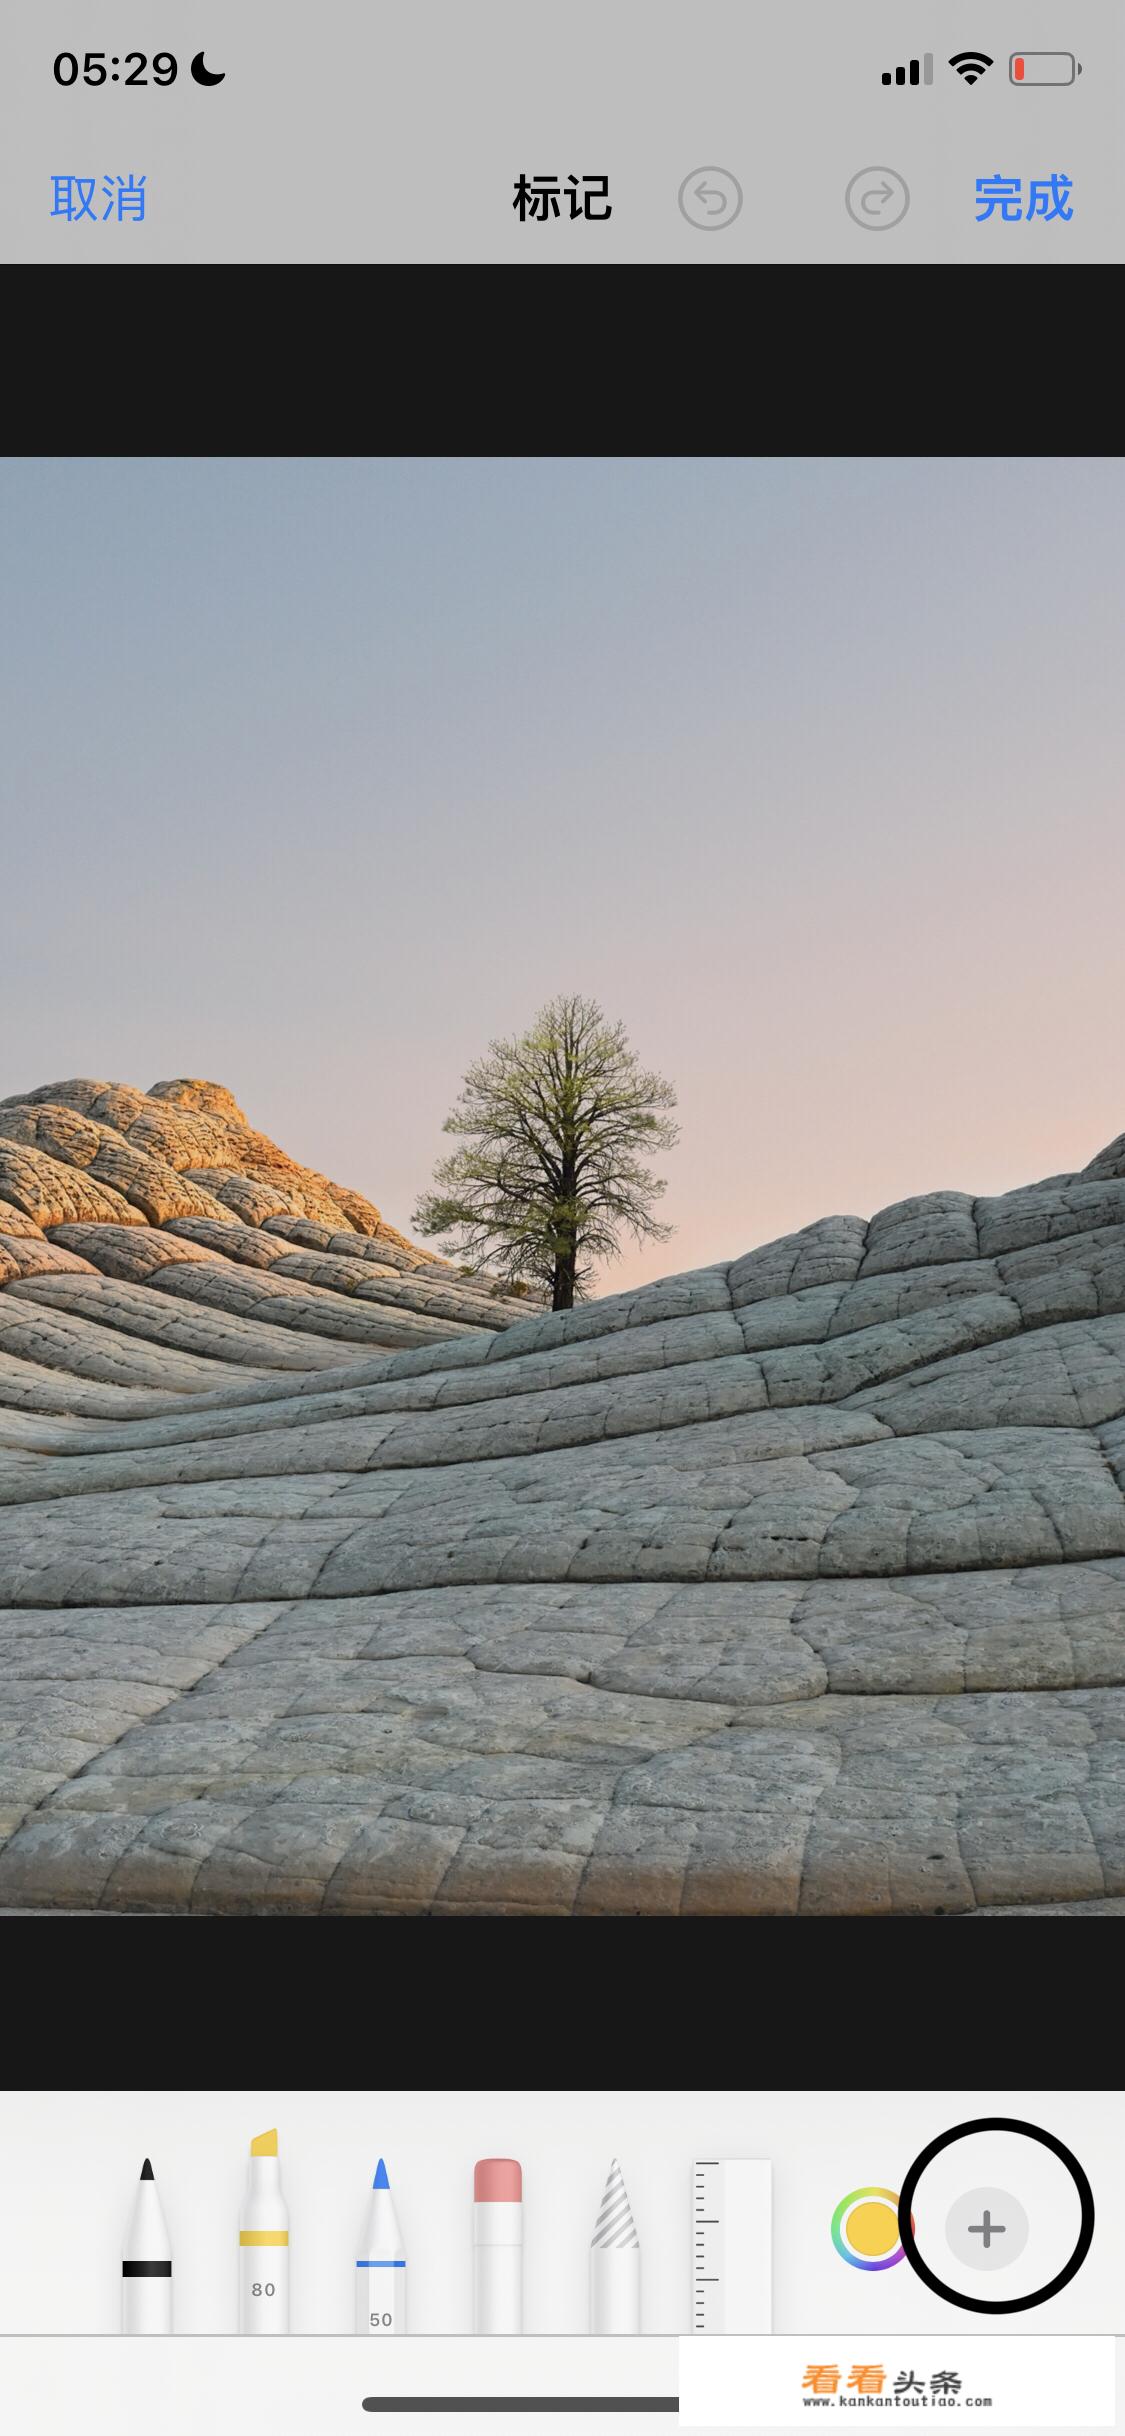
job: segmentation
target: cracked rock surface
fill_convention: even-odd
[[[741,1258],[555,1316],[430,1258],[357,1196],[284,1158],[218,1086],[180,1080],[141,1091],[83,1080],[0,1102],[0,1907],[137,1911],[482,1914],[1082,1914],[1125,1906],[1125,1136],[1076,1174],[987,1199],[941,1191],[861,1219],[832,1217]]]

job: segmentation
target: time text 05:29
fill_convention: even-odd
[[[103,53],[85,53],[81,69],[76,55],[64,52],[56,57],[54,64],[54,78],[60,85],[69,86],[80,80],[91,87],[119,81],[128,86],[146,85],[150,82],[167,86],[176,80],[177,58],[166,52],[151,57],[138,51],[113,60]],[[121,75],[122,68],[130,72]],[[151,66],[151,80],[147,72]]]

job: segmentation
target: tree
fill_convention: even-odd
[[[528,1032],[517,1040],[495,1041],[465,1075],[460,1097],[442,1130],[464,1138],[462,1147],[436,1164],[432,1189],[421,1198],[412,1222],[423,1236],[442,1235],[475,1266],[488,1262],[509,1285],[532,1277],[550,1288],[553,1309],[567,1309],[587,1291],[595,1263],[618,1255],[621,1232],[628,1231],[636,1242],[666,1239],[673,1230],[653,1216],[653,1203],[665,1184],[641,1162],[645,1153],[674,1146],[679,1130],[665,1113],[677,1104],[672,1085],[640,1067],[621,1023],[609,1023],[596,1003],[577,996],[559,996],[540,1011]]]

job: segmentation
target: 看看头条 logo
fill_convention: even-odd
[[[831,2237],[838,2254],[852,2266],[865,2271],[876,2271],[896,2266],[904,2256],[898,2229],[898,2192],[876,2186],[867,2186],[848,2194],[837,2206],[832,2218]]]

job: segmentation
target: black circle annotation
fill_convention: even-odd
[[[934,2294],[958,2307],[983,2314],[1008,2314],[1038,2306],[1062,2290],[1079,2270],[1092,2244],[1095,2217],[1093,2193],[1085,2171],[1071,2151],[1055,2136],[1023,2120],[1008,2118],[981,2118],[959,2124],[930,2143],[911,2164],[901,2187],[898,2208],[899,2238],[906,2257],[913,2270]],[[919,2179],[934,2159],[957,2140],[977,2133],[998,2132],[1019,2134],[1043,2145],[1061,2161],[1076,2185],[1081,2209],[1080,2227],[1074,2250],[1058,2274],[1035,2292],[1011,2299],[991,2300],[970,2296],[943,2282],[921,2259],[912,2223],[911,2210]]]

